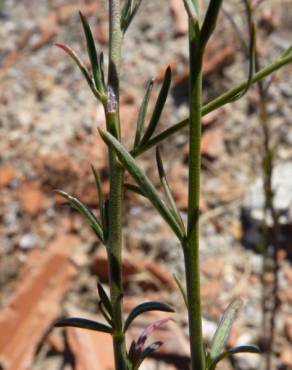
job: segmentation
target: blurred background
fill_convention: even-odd
[[[103,109],[90,92],[79,71],[68,57],[53,45],[58,42],[69,44],[88,63],[84,38],[78,14],[79,9],[87,16],[93,31],[98,49],[104,51],[107,65],[108,21],[107,0],[1,0],[0,6],[0,227],[0,370],[113,370],[110,336],[74,329],[67,330],[53,329],[55,319],[71,316],[99,318],[96,286],[97,276],[107,289],[108,276],[105,251],[82,218],[53,193],[55,189],[61,189],[79,198],[98,214],[98,201],[90,163],[101,171],[104,191],[108,193],[108,173],[105,147],[98,136],[96,128],[104,126]],[[262,289],[273,290],[276,275],[272,267],[262,274],[263,257],[259,250],[263,220],[262,164],[263,138],[258,109],[259,95],[255,87],[243,99],[223,107],[203,118],[202,156],[201,240],[203,324],[206,343],[210,343],[219,319],[227,305],[236,297],[241,297],[245,304],[232,330],[228,346],[246,343],[261,344],[268,333],[263,332]],[[146,300],[162,300],[176,308],[175,321],[157,331],[152,340],[163,340],[164,344],[155,357],[146,361],[142,369],[186,369],[189,360],[186,309],[172,276],[173,272],[183,279],[183,261],[181,251],[174,235],[145,198],[125,192],[124,227],[125,311]],[[187,20],[181,0],[145,0],[124,41],[121,83],[121,110],[123,142],[128,148],[132,148],[138,109],[145,91],[147,80],[155,76],[156,82],[150,105],[154,105],[166,67],[170,65],[173,71],[171,91],[158,130],[164,129],[187,117],[188,46],[187,41]],[[290,64],[275,74],[267,94],[268,123],[272,142],[275,146],[274,179],[277,193],[275,206],[283,215],[278,237],[277,304],[272,369],[292,369],[292,270],[291,266],[292,204],[292,89]],[[225,0],[214,38],[210,42],[204,64],[204,102],[209,101],[247,77],[248,65],[246,52],[242,46],[242,39],[249,40],[243,3],[237,0]],[[262,67],[277,58],[291,43],[291,1],[287,0],[258,1],[256,16],[258,27],[258,54]],[[183,131],[164,142],[161,147],[169,182],[179,208],[185,218],[187,205],[187,166],[188,158],[187,133]],[[221,369],[253,370],[264,365],[263,357],[245,354],[222,363]],[[154,151],[150,150],[137,160],[158,188],[159,184]],[[128,339],[135,338],[147,324],[162,315],[153,313],[136,320]],[[268,251],[274,247],[267,241]]]

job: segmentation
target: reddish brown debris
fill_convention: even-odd
[[[178,209],[182,210],[186,210],[188,206],[188,189],[187,170],[186,166],[181,163],[177,162],[178,163],[173,163],[169,170],[169,181],[172,192],[177,205]],[[200,210],[202,211],[206,209],[206,205],[204,200],[201,195],[200,202]],[[186,155],[188,152],[188,147],[185,151]]]
[[[70,235],[65,235],[58,238],[49,244],[44,252],[39,251],[30,255],[28,259],[26,268],[19,280],[19,284],[9,303],[1,313],[0,318],[1,335],[0,338],[0,362],[5,370],[28,370],[32,368],[33,361],[36,350],[42,338],[59,315],[60,304],[65,294],[69,289],[77,271],[71,262],[70,257],[74,252],[75,247],[81,242],[76,236]]]
[[[235,59],[235,48],[229,45],[224,47],[220,47],[216,42],[210,42],[206,51],[206,54],[203,65],[203,73],[206,77],[212,73],[216,73],[222,70],[233,63]],[[183,72],[182,72],[176,77],[174,81],[175,85],[182,85],[187,83],[189,75],[189,68],[190,67],[186,66]]]
[[[146,260],[143,267],[148,271],[162,283],[163,288],[173,289],[177,288],[174,280],[172,276],[169,272],[169,271],[164,268],[163,265],[151,260]]]
[[[290,342],[292,342],[292,315],[289,315],[286,320],[285,325],[285,333]]]
[[[212,279],[216,279],[220,278],[224,274],[224,270],[225,260],[224,256],[218,256],[214,255],[216,256],[207,256],[202,259],[200,268],[202,273],[208,277]]]
[[[216,280],[212,281],[209,281],[205,283],[202,284],[201,289],[201,296],[203,301],[206,302],[212,302],[218,296],[218,292],[222,291],[222,281]]]
[[[94,370],[114,370],[112,343],[111,335],[94,331],[73,328],[66,329],[68,336],[68,340],[70,348],[74,355],[75,361],[75,370],[92,370],[94,365]]]
[[[287,367],[287,369],[291,369],[292,367],[292,354],[291,347],[287,346],[288,347],[284,347],[282,350],[280,358],[283,365]]]
[[[229,45],[224,47],[220,47],[214,42],[210,42],[207,48],[205,57],[203,65],[203,72],[205,76],[206,76],[212,73],[215,73],[230,65],[234,63],[235,57],[235,50],[234,46]]]
[[[6,163],[0,167],[0,188],[5,187],[16,177],[16,172],[15,168],[12,164]]]
[[[174,20],[174,24],[175,34],[178,36],[185,35],[188,31],[188,19],[186,11],[183,4],[183,1],[179,0],[172,0],[168,3],[170,4],[170,9],[173,15]]]
[[[221,124],[213,127],[205,132],[204,133],[202,137],[201,147],[201,151],[202,155],[205,155],[211,158],[216,158],[223,154],[225,149],[224,144],[224,126]]]
[[[56,352],[63,353],[65,350],[65,344],[63,338],[55,333],[56,332],[51,332],[46,339],[46,341],[52,349]]]
[[[101,281],[108,282],[108,260],[106,251],[102,248],[103,249],[99,249],[95,256],[94,261],[92,265],[92,269],[94,273],[98,276]],[[130,279],[128,277],[138,273],[139,272],[139,268],[134,258],[133,259],[131,255],[131,258],[124,254],[123,257],[122,267],[123,271],[124,280]]]
[[[122,265],[124,282],[126,283],[132,280],[139,282],[139,279],[134,278],[135,275],[140,275],[143,277],[141,283],[145,289],[159,289],[157,288],[175,289],[176,285],[172,276],[161,264],[150,260],[145,260],[142,255],[135,253],[128,254],[124,253],[123,258]],[[99,278],[102,282],[108,282],[109,277],[108,272],[108,260],[106,251],[103,249],[99,249],[92,265],[92,270]]]
[[[31,215],[29,216],[34,216],[38,214],[42,209],[46,208],[47,204],[47,200],[44,194],[39,188],[36,184],[29,182],[30,183],[26,183],[21,187],[19,195],[19,199],[21,207],[24,213]]]

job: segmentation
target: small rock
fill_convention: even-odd
[[[292,315],[291,315],[286,319],[285,326],[285,333],[290,342],[292,342]]]
[[[291,369],[292,367],[292,353],[290,345],[288,348],[288,346],[283,349],[280,357],[281,361],[284,366],[287,366],[288,369]]]
[[[201,152],[203,156],[204,155],[214,159],[218,157],[223,154],[225,149],[224,144],[224,127],[221,123],[220,125],[213,126],[209,129],[204,132],[202,136],[201,148]]]
[[[217,328],[217,323],[213,321],[206,319],[203,316],[202,321],[202,327],[204,335],[204,339],[208,341],[208,342],[212,342],[211,341],[214,335]]]
[[[6,187],[8,185],[15,179],[16,173],[15,167],[11,164],[8,163],[1,166],[0,167],[0,188]]]
[[[221,256],[213,255],[215,256],[209,256],[205,257],[202,259],[201,268],[201,272],[210,278],[215,279],[219,278],[224,273],[225,257]]]
[[[37,243],[37,239],[35,235],[31,234],[26,234],[22,236],[19,242],[19,247],[24,250],[29,250],[35,247]]]
[[[21,187],[19,196],[21,207],[24,213],[26,213],[30,215],[31,216],[35,216],[42,210],[46,207],[46,198],[44,194],[35,183],[26,183]]]

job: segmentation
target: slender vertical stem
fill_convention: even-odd
[[[107,242],[108,251],[111,298],[113,309],[113,323],[114,327],[113,340],[113,344],[116,370],[127,370],[127,359],[125,341],[123,330],[123,313],[122,308],[123,286],[121,262],[122,246],[122,208],[123,186],[123,170],[119,164],[116,155],[113,150],[109,147],[110,192],[109,199],[108,241]],[[121,13],[119,0],[109,0],[109,10],[110,14],[109,31],[110,38],[109,51],[109,62],[108,81],[107,102],[105,107],[107,127],[108,131],[118,139],[120,139],[119,93],[119,78],[122,38],[122,33],[120,23],[120,17]]]
[[[201,112],[202,104],[201,100],[202,88],[202,57],[199,45],[199,31],[196,25],[189,21],[189,42],[190,64],[189,99],[189,108],[190,112],[189,125],[189,180],[188,219],[188,240],[184,250],[188,304],[189,329],[191,356],[191,366],[192,370],[204,370],[205,364],[205,359],[202,336],[201,310],[200,287],[199,250],[199,211],[200,189],[200,178],[201,156],[200,150],[201,134]],[[193,0],[198,15],[199,11],[198,0]]]
[[[272,354],[275,337],[275,323],[278,307],[278,276],[279,264],[278,257],[279,231],[278,216],[274,204],[274,192],[272,184],[274,157],[271,140],[271,133],[269,125],[267,107],[267,92],[262,81],[259,81],[257,85],[259,94],[259,115],[262,128],[263,138],[263,189],[265,198],[264,209],[264,228],[263,243],[264,243],[262,252],[263,258],[263,265],[261,281],[262,283],[262,310],[263,318],[262,322],[264,333],[270,333],[265,341],[266,361],[266,370],[270,370],[272,367]],[[271,216],[272,220],[272,224],[271,239],[273,247],[273,272],[274,278],[272,291],[268,290],[265,278],[265,274],[267,271],[267,247],[269,243],[269,236],[267,220],[268,216]],[[259,70],[259,62],[256,54],[256,66]]]

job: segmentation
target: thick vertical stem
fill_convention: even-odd
[[[199,211],[200,189],[200,178],[201,156],[200,150],[201,134],[201,112],[202,104],[201,100],[202,88],[202,56],[199,47],[199,32],[195,25],[189,22],[189,41],[190,63],[189,100],[190,115],[189,124],[189,178],[188,221],[188,240],[184,250],[185,260],[186,280],[188,303],[189,328],[191,357],[191,366],[192,370],[204,370],[205,364],[205,359],[202,335],[201,310],[200,287],[199,250]],[[194,4],[198,11],[198,3],[194,0]]]
[[[118,163],[118,161],[113,149],[109,148],[110,191],[109,198],[108,242],[107,241],[109,262],[110,280],[111,300],[113,308],[113,322],[114,326],[113,343],[116,370],[127,370],[127,361],[125,341],[124,335],[122,331],[123,327],[123,313],[122,308],[123,286],[121,262],[122,246],[122,213],[123,179],[123,170]],[[119,95],[119,77],[122,37],[122,33],[120,25],[120,0],[109,0],[110,23],[109,30],[110,39],[109,52],[108,93],[107,91],[106,118],[108,131],[118,139],[120,139]]]

